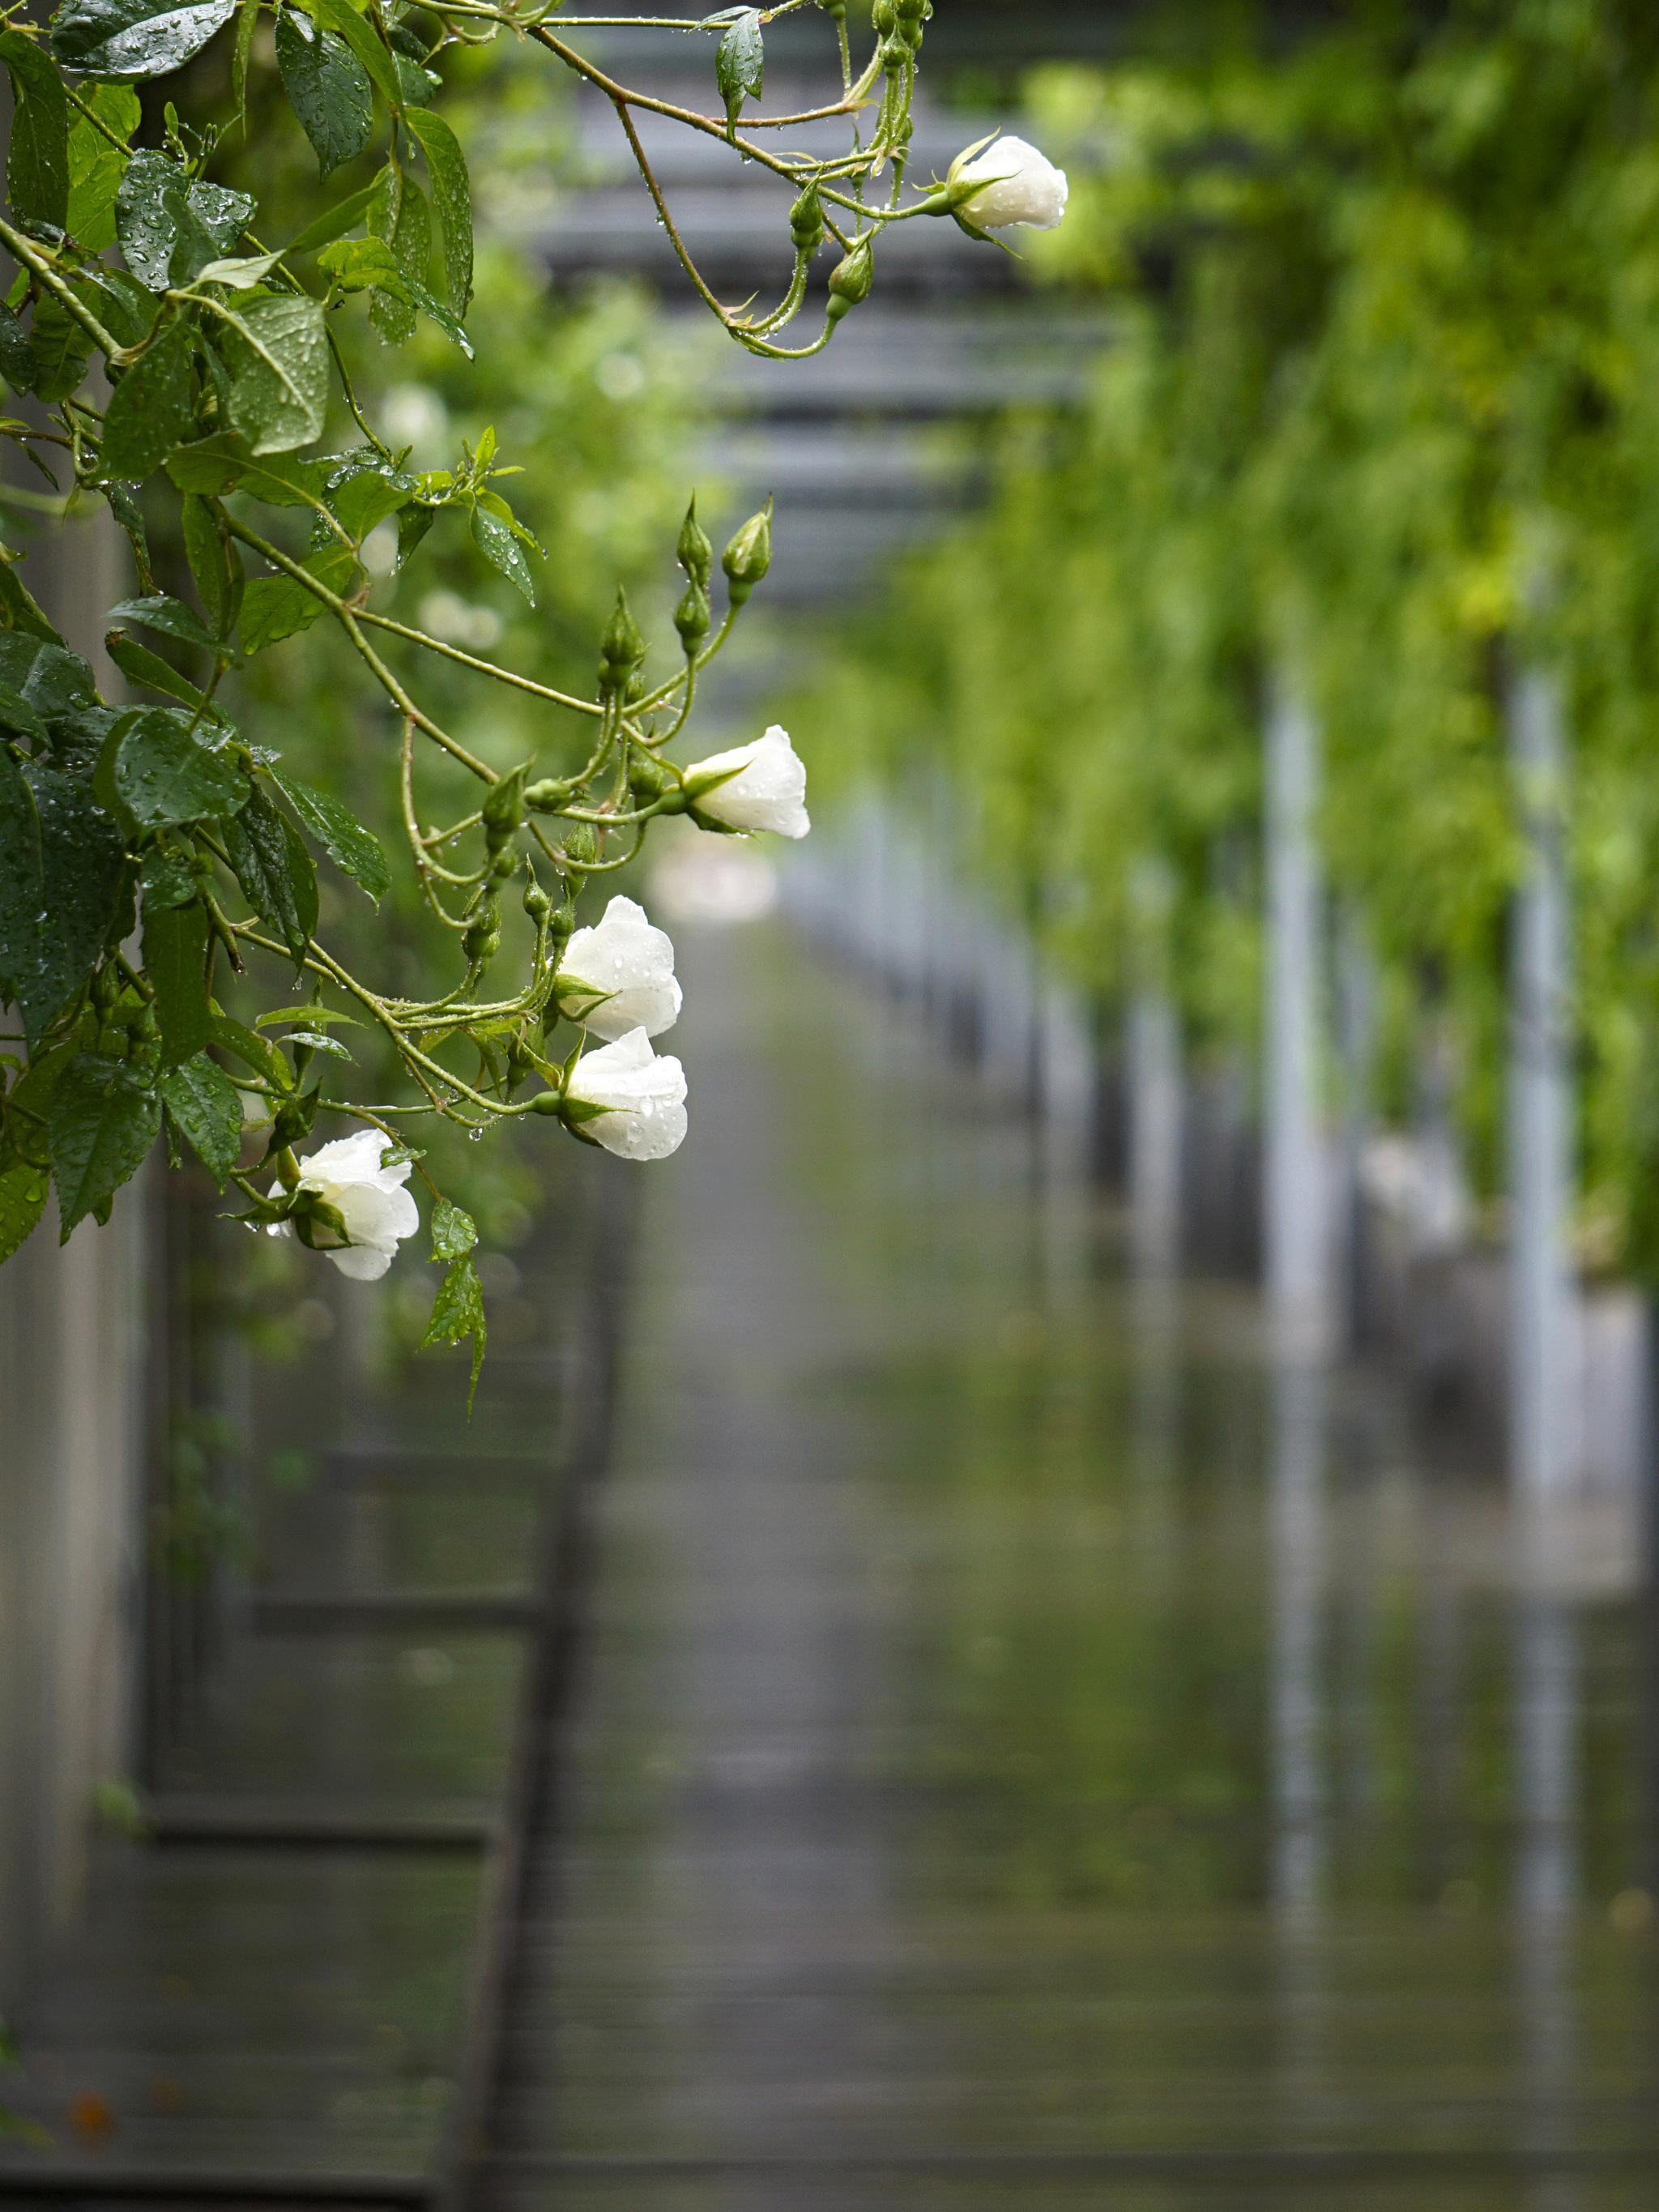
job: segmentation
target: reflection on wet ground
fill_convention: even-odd
[[[1130,1280],[1112,1219],[896,1012],[767,926],[684,938],[692,1139],[649,1182],[616,1463],[604,1494],[591,1642],[556,1831],[541,1844],[488,2195],[495,2206],[693,2208],[1295,2204],[1599,2212],[1653,2203],[1659,2187],[1652,1654],[1624,1516],[1587,1507],[1523,1543],[1489,1471],[1438,1461],[1385,1376],[1270,1366],[1255,1302],[1237,1285]]]

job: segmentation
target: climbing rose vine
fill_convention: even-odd
[[[439,1115],[476,1133],[532,1113],[630,1160],[665,1157],[685,1135],[684,1076],[650,1043],[679,1011],[672,945],[626,898],[579,930],[582,892],[638,855],[653,822],[678,813],[712,833],[805,835],[805,773],[782,729],[685,768],[672,755],[693,718],[698,683],[771,564],[770,513],[750,518],[716,562],[691,505],[678,540],[678,665],[648,675],[646,642],[622,593],[599,643],[592,696],[569,696],[374,610],[365,541],[394,530],[400,570],[434,531],[459,529],[532,605],[538,547],[507,498],[512,467],[490,430],[445,468],[413,470],[360,410],[337,337],[337,318],[361,307],[392,344],[428,319],[468,358],[474,239],[467,153],[437,106],[447,55],[511,32],[609,102],[688,279],[732,340],[769,359],[815,354],[872,289],[884,231],[915,216],[952,215],[967,228],[1058,220],[1065,179],[1015,140],[917,191],[907,181],[911,110],[930,0],[876,0],[872,52],[855,62],[844,0],[795,0],[652,24],[710,37],[714,112],[677,106],[620,84],[570,41],[584,26],[550,0],[67,0],[48,24],[5,18],[0,51],[15,99],[0,240],[18,270],[0,311],[0,377],[40,409],[0,428],[78,502],[103,500],[131,542],[137,589],[108,611],[108,647],[132,703],[110,702],[0,556],[0,999],[16,1011],[0,1065],[0,1260],[31,1234],[55,1183],[62,1235],[110,1205],[161,1135],[176,1164],[188,1146],[251,1225],[296,1237],[350,1274],[373,1279],[416,1226],[410,1125]],[[239,733],[219,697],[226,673],[318,623],[336,623],[396,713],[385,771],[400,795],[404,866],[454,946],[453,962],[413,997],[354,972],[319,938],[318,852],[377,902],[392,885],[392,861],[348,810]],[[324,177],[379,149],[379,172],[287,240],[270,238],[254,198],[210,180],[220,133],[167,108],[163,143],[138,147],[139,84],[167,76],[224,36],[240,127],[260,15],[270,12],[282,85]],[[792,273],[770,310],[723,305],[690,254],[635,126],[641,111],[716,140],[777,181]],[[538,702],[550,732],[586,731],[580,771],[549,775],[532,758],[500,775],[440,724],[424,694],[434,659]],[[762,113],[767,25],[815,6],[826,18],[826,100],[788,118]],[[427,1340],[484,1346],[472,1223],[433,1188],[432,1253],[447,1266]],[[343,1021],[377,1026],[394,1048],[407,1095],[373,1107],[328,1095]],[[311,980],[310,1004],[238,1020],[221,1001],[256,947]],[[174,501],[194,601],[157,587],[137,493]],[[477,805],[450,823],[422,827],[421,765],[435,750],[477,780]],[[834,252],[817,335],[783,345],[823,252]],[[528,961],[500,974],[504,902],[515,898],[531,924]],[[198,685],[143,641],[145,634],[194,649],[207,673]],[[343,405],[360,442],[318,453],[331,410]],[[320,1115],[364,1126],[301,1157]],[[247,1158],[246,1103],[269,1133],[262,1159]],[[848,149],[823,151],[823,125],[847,122]]]

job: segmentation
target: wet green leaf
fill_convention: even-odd
[[[286,507],[318,504],[321,478],[315,465],[280,453],[257,457],[243,440],[222,434],[179,447],[168,456],[166,469],[179,489],[211,497],[238,489],[268,504]]]
[[[75,1225],[88,1212],[102,1207],[141,1165],[160,1129],[161,1099],[129,1063],[82,1052],[71,1061],[54,1085],[47,1117],[52,1165],[59,1198],[60,1241],[66,1242]]]
[[[124,849],[119,832],[79,777],[66,775],[40,763],[29,763],[22,771],[33,795],[40,836],[41,897],[37,914],[47,917],[12,978],[32,1048],[83,982],[116,924],[125,873]]]
[[[289,451],[320,437],[326,416],[330,358],[321,302],[307,296],[271,296],[222,313],[222,342],[234,379],[230,403],[232,424],[247,441],[255,456]]]
[[[726,110],[729,125],[733,130],[745,100],[758,95],[764,88],[764,47],[760,11],[749,8],[736,16],[721,38],[716,58],[717,82]]]
[[[230,753],[212,751],[175,709],[141,708],[122,717],[109,734],[94,788],[108,792],[136,830],[181,824],[216,817],[234,817],[247,807],[254,788],[239,762]]]
[[[222,1190],[236,1164],[242,1141],[242,1111],[240,1094],[229,1076],[204,1051],[161,1077],[159,1087],[167,1113],[188,1141]]]
[[[470,529],[474,541],[489,561],[516,586],[533,607],[535,601],[534,585],[527,562],[511,524],[487,509],[481,501],[472,509]]]
[[[427,203],[417,185],[407,174],[389,167],[382,173],[380,186],[367,214],[369,233],[390,244],[398,269],[409,284],[424,286],[431,256],[430,226]],[[370,319],[387,343],[400,343],[412,333],[416,320],[413,307],[386,289],[377,289],[370,294]]]
[[[434,1203],[430,1223],[433,1261],[451,1262],[464,1256],[476,1246],[478,1238],[476,1225],[469,1215],[448,1199],[441,1197]]]
[[[120,602],[109,610],[108,619],[113,623],[135,623],[212,653],[217,641],[197,612],[185,603],[170,596],[159,594]]]
[[[254,580],[246,587],[240,617],[240,635],[244,653],[252,655],[307,629],[329,611],[326,603],[291,577],[283,574]],[[330,590],[343,595],[361,572],[350,548],[337,544],[307,556],[301,565]]]
[[[186,904],[161,907],[145,914],[143,940],[143,967],[155,991],[155,1007],[161,1034],[161,1066],[164,1070],[176,1068],[204,1049],[210,1039],[205,957],[210,933],[209,914],[198,899]]]
[[[182,167],[159,151],[146,149],[132,155],[122,179],[116,201],[117,231],[124,257],[134,276],[152,293],[167,289],[181,230],[198,228],[206,243],[201,250],[201,262],[232,252],[255,212],[255,203],[250,196],[188,178]]]
[[[168,452],[187,437],[192,426],[193,397],[189,327],[180,320],[168,325],[115,384],[106,413],[101,465],[108,473],[140,483],[163,463]]]
[[[93,76],[140,81],[168,73],[180,66],[201,49],[233,14],[236,0],[193,0],[193,4],[157,6],[155,0],[66,0],[52,20],[51,41],[53,56],[65,69]]]
[[[318,157],[323,177],[362,152],[370,141],[374,118],[371,81],[362,62],[336,31],[321,27],[307,15],[286,6],[277,12],[275,39],[276,59],[288,99]]]
[[[0,56],[12,81],[13,106],[7,165],[8,192],[14,212],[26,222],[49,223],[61,228],[67,225],[69,200],[69,104],[59,74],[46,48],[9,25],[0,29]]]
[[[272,770],[272,780],[307,829],[325,845],[330,858],[377,903],[391,887],[391,874],[378,840],[338,801],[283,771]]]
[[[241,889],[250,905],[280,934],[297,963],[302,959],[319,918],[316,870],[298,832],[258,787],[254,787],[247,802],[234,819],[224,825],[226,849]]]
[[[439,1343],[458,1345],[470,1336],[473,1341],[469,1413],[486,1348],[487,1328],[481,1286],[473,1262],[465,1253],[452,1261],[439,1290],[422,1344],[422,1349]]]
[[[50,1191],[50,1173],[9,1151],[0,1152],[0,1263],[9,1258],[34,1230],[43,1212]]]
[[[404,119],[426,157],[444,263],[450,305],[457,317],[464,316],[471,299],[473,279],[473,228],[468,173],[462,147],[449,125],[433,111],[419,106],[410,109]]]

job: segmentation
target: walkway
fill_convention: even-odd
[[[1617,1571],[1569,1530],[1552,1589],[1517,1595],[1500,1505],[1488,1488],[1425,1465],[1385,1388],[1264,1369],[1254,1304],[1235,1288],[1127,1283],[1088,1193],[1043,1177],[1025,1125],[991,1110],[903,1015],[767,926],[725,934],[680,929],[692,1138],[648,1182],[617,1456],[599,1495],[588,1647],[519,1950],[484,2201],[492,2212],[818,2212],[818,2208],[1308,2206],[1632,2212],[1659,2194],[1652,1771],[1636,1692],[1650,1643]]]

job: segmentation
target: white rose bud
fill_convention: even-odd
[[[667,933],[650,925],[644,910],[629,897],[612,897],[599,924],[576,931],[569,940],[556,978],[556,989],[561,1012],[604,1038],[616,1041],[638,1028],[652,1036],[674,1025],[684,998],[674,972],[674,947]]]
[[[695,817],[744,833],[765,830],[794,840],[807,836],[811,824],[805,804],[806,772],[782,726],[774,725],[757,741],[696,763],[686,770],[686,787]]]
[[[403,1188],[412,1170],[409,1159],[383,1167],[382,1156],[393,1141],[379,1130],[365,1129],[327,1144],[302,1162],[299,1189],[313,1193],[339,1212],[350,1243],[330,1249],[327,1242],[332,1232],[319,1222],[313,1228],[313,1249],[322,1249],[343,1273],[355,1280],[376,1281],[387,1272],[399,1241],[418,1230],[419,1214],[414,1198]],[[293,1236],[290,1223],[273,1224],[271,1234]],[[272,1185],[272,1197],[283,1195],[281,1184]]]
[[[618,1157],[640,1161],[665,1158],[678,1149],[687,1133],[685,1078],[678,1058],[654,1055],[644,1028],[636,1028],[617,1041],[580,1057],[565,1091],[568,1101],[605,1109],[577,1122],[581,1132]]]
[[[1057,228],[1065,213],[1068,197],[1068,178],[1040,152],[1017,137],[999,139],[984,152],[959,155],[948,173],[947,185],[958,188],[951,197],[956,211],[982,230],[1022,224],[1040,231]],[[963,185],[977,186],[971,193],[961,194]]]

